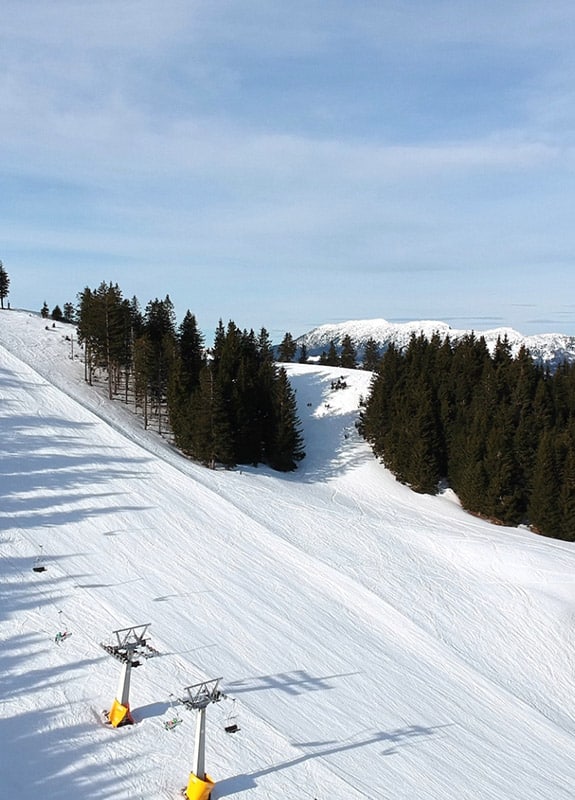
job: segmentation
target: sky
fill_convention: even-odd
[[[570,0],[545,4],[534,0],[343,0],[317,1],[211,0],[4,0],[2,5],[0,99],[0,256],[11,279],[11,306],[36,309],[75,300],[78,291],[109,280],[142,303],[170,294],[179,321],[191,309],[203,330],[213,332],[220,318],[257,331],[264,325],[276,341],[287,331],[297,336],[323,323],[380,318],[395,322],[432,318],[475,331],[510,325],[526,335],[546,332],[575,333],[574,125],[575,121],[575,8]]]
[[[87,386],[80,358],[70,358],[69,325],[45,326],[39,315],[0,311],[0,640],[0,774],[4,799],[36,800],[177,800],[193,766],[195,718],[179,702],[186,686],[217,677],[228,698],[207,708],[205,769],[217,783],[211,800],[526,800],[573,800],[575,715],[573,635],[575,560],[574,544],[538,536],[524,528],[497,526],[464,512],[449,490],[437,496],[421,495],[396,482],[361,439],[354,425],[372,373],[296,363],[285,365],[297,395],[307,454],[294,473],[277,473],[264,466],[212,471],[183,458],[121,400],[107,401],[105,382]],[[116,641],[112,631],[149,623],[148,642],[160,652],[132,673],[129,702],[135,726],[112,730],[101,725],[101,715],[119,693],[120,664],[99,647]],[[223,728],[235,716],[240,731],[230,737]],[[163,726],[176,715],[183,721],[171,732]],[[64,630],[72,635],[58,646],[53,638]],[[44,573],[32,571],[38,556],[43,557]],[[344,372],[346,388],[332,388]]]

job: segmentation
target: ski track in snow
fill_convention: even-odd
[[[539,539],[526,531],[495,527],[465,514],[450,497],[422,497],[399,485],[371,456],[354,429],[359,397],[369,392],[368,373],[295,364],[287,367],[297,394],[308,454],[297,473],[282,476],[260,467],[212,473],[181,457],[118,401],[110,403],[98,387],[86,387],[79,359],[69,359],[68,326],[49,328],[35,314],[0,313],[0,428],[4,503],[0,506],[3,610],[0,615],[2,673],[7,676],[0,719],[5,747],[0,759],[5,787],[20,798],[176,797],[187,781],[193,750],[194,715],[182,709],[183,724],[168,732],[162,726],[172,712],[169,695],[196,681],[222,675],[224,691],[237,700],[241,731],[231,737],[223,732],[229,701],[209,707],[207,769],[218,781],[212,797],[353,798],[570,798],[575,784],[575,704],[573,698],[574,551],[571,544]],[[118,676],[117,663],[98,646],[116,628],[151,621],[151,641],[162,653],[133,672],[131,700],[137,726],[116,731],[95,724],[94,712],[111,705]],[[74,635],[58,646],[52,640],[63,618]],[[46,555],[47,573],[30,572],[41,544]],[[334,392],[330,382],[344,374],[349,388]]]

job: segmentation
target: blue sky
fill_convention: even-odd
[[[391,321],[434,319],[477,330],[510,325],[525,334],[557,331],[575,335],[575,150],[575,5],[570,1],[498,0],[322,0],[209,0],[6,0],[2,3],[0,94],[0,256],[11,279],[11,306],[37,309],[75,300],[77,292],[110,280],[142,303],[170,294],[179,320],[189,308],[203,329],[212,333],[219,319],[257,330],[264,325],[277,340],[286,330],[298,335],[322,323],[382,317]]]

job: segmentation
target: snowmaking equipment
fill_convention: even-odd
[[[187,786],[182,794],[189,800],[208,800],[215,783],[205,772],[205,740],[206,710],[209,705],[226,698],[225,694],[218,689],[221,678],[217,678],[183,688],[185,695],[180,701],[187,709],[197,711],[195,740],[194,747],[194,762]]]
[[[147,631],[151,623],[112,631],[117,639],[111,644],[100,643],[101,647],[110,655],[120,662],[122,666],[116,696],[109,711],[104,711],[104,715],[108,723],[115,728],[125,725],[134,724],[134,720],[130,712],[129,699],[131,672],[132,668],[140,666],[143,660],[159,655],[158,651],[149,644],[146,638]]]

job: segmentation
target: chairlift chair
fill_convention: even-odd
[[[173,717],[163,723],[166,730],[173,730],[179,725],[183,723],[183,719],[180,716],[176,709],[176,705],[173,699],[174,695],[170,693],[170,708],[173,713]]]
[[[45,563],[45,559],[43,553],[42,547],[40,545],[40,553],[35,559],[33,564],[32,571],[39,573],[45,572],[47,568]]]
[[[232,704],[233,702],[232,708],[227,716],[226,723],[224,727],[225,732],[231,734],[238,732],[240,728],[237,721],[238,718],[235,704],[237,700],[233,699]]]

